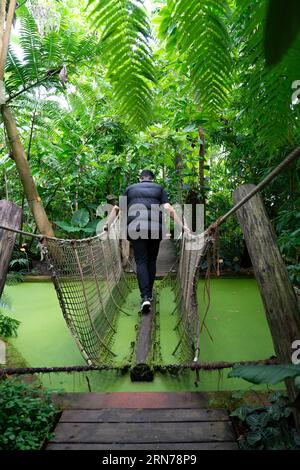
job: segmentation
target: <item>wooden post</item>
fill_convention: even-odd
[[[278,247],[274,230],[266,212],[261,196],[257,194],[239,209],[237,214],[244,236],[260,291],[271,333],[276,354],[281,363],[291,363],[292,347],[293,340],[300,340],[300,313],[295,292],[289,280],[286,268]],[[253,189],[254,185],[249,184],[239,187],[233,194],[234,203],[237,203]],[[295,391],[293,385],[290,381],[287,385],[290,398],[295,398]]]
[[[1,297],[6,279],[9,263],[15,242],[16,234],[12,232],[6,230],[0,229],[0,297]],[[21,208],[12,202],[7,200],[0,200],[0,218],[1,224],[12,228],[19,229],[21,222],[22,216],[22,212]]]

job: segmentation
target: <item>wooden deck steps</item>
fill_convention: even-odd
[[[55,438],[47,445],[47,450],[134,450],[138,449],[147,450],[172,450],[237,449],[234,432],[226,410],[208,408],[206,396],[198,392],[182,393],[162,393],[158,392],[138,393],[121,393],[93,393],[85,394],[73,393],[63,394],[55,399],[64,410],[55,431]]]

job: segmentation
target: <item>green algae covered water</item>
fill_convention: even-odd
[[[213,279],[211,283],[211,303],[206,322],[207,330],[203,330],[201,337],[201,347],[200,360],[204,362],[215,361],[231,361],[254,360],[268,358],[274,354],[272,342],[257,284],[254,279]],[[12,304],[11,316],[21,321],[18,337],[11,341],[31,367],[84,365],[85,363],[64,321],[52,283],[23,283],[5,288]],[[221,372],[200,372],[200,382],[196,388],[195,381],[195,373],[189,372],[174,377],[166,374],[156,374],[153,383],[132,383],[128,374],[112,371],[105,372],[41,374],[41,379],[45,387],[67,391],[88,391],[89,387],[93,392],[100,391],[110,392],[117,391],[190,391],[245,390],[256,387],[242,380],[227,378],[228,370]],[[136,325],[139,319],[138,311],[139,301],[138,291],[134,290],[129,294],[125,307],[130,316],[120,315],[113,347],[118,362],[125,360],[130,356],[131,346],[136,336]],[[174,308],[173,294],[170,288],[163,288],[160,297],[160,334],[161,352],[164,363],[174,363],[173,351],[178,341],[174,328],[178,317],[171,314]],[[199,281],[198,294],[201,318],[205,311],[203,300],[203,281]]]

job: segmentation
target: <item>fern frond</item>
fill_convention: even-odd
[[[7,61],[6,68],[6,91],[10,94],[17,91],[21,88],[25,88],[27,82],[27,78],[25,73],[24,67],[21,61],[18,57],[11,45],[10,44],[8,51]]]
[[[231,85],[231,43],[228,30],[230,11],[227,1],[221,0],[180,0],[176,1],[171,0],[162,10],[160,32],[162,36],[167,38],[169,51],[176,45],[178,53],[184,63],[188,65],[194,90],[203,111],[214,114],[223,109],[226,104],[228,95]]]
[[[61,37],[59,32],[55,31],[49,31],[43,39],[42,52],[43,64],[46,70],[53,68],[58,65],[63,63],[63,50],[60,39]]]
[[[42,51],[42,40],[38,30],[37,25],[33,17],[27,9],[22,13],[21,20],[21,27],[20,44],[22,48],[23,55],[23,59],[26,64],[24,68],[28,81],[33,80],[37,80],[41,77]]]
[[[93,36],[72,31],[69,26],[69,22],[64,18],[62,19],[59,31],[50,30],[44,35],[40,34],[34,18],[24,4],[17,10],[21,25],[19,44],[20,50],[17,54],[14,48],[10,46],[6,68],[5,85],[10,97],[13,97],[29,87],[39,86],[41,81],[44,87],[51,86],[61,90],[61,84],[59,80],[58,73],[63,65],[67,65],[67,71],[69,75],[77,71],[78,66],[89,62],[93,59],[97,63],[99,56],[99,39]]]
[[[152,87],[155,82],[155,72],[150,44],[151,40],[151,33],[149,21],[142,1],[138,0],[89,0],[89,5],[93,7],[91,15],[98,30],[102,41],[104,59],[108,70],[108,77],[113,87],[115,99],[119,106],[120,112],[126,116],[131,124],[139,128],[144,128],[151,118],[152,112]]]

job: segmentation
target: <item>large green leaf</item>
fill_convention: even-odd
[[[247,442],[248,442],[250,446],[252,446],[256,444],[261,440],[262,436],[260,432],[258,431],[249,431],[247,434]]]
[[[244,379],[252,383],[259,384],[276,384],[286,379],[290,378],[294,378],[300,375],[300,365],[294,365],[291,364],[287,365],[235,365],[229,375],[227,376],[231,378],[236,377]]]
[[[242,405],[232,412],[231,412],[230,416],[239,418],[241,421],[245,421],[247,417],[252,411],[252,407],[246,405]]]
[[[265,55],[267,63],[271,65],[278,63],[296,38],[300,30],[300,0],[269,0],[267,18],[265,30],[265,39],[264,43],[265,49]]]
[[[82,230],[80,227],[72,225],[67,222],[63,221],[55,221],[55,224],[59,227],[61,228],[68,233],[82,232],[80,231]]]
[[[80,209],[76,211],[75,211],[72,217],[71,222],[73,225],[81,227],[81,228],[86,226],[88,223],[90,219],[89,212],[85,209]]]
[[[100,222],[99,219],[96,219],[91,221],[83,228],[84,232],[90,235],[92,235],[96,233],[96,230],[99,223]],[[103,222],[103,226],[104,224],[106,222]]]
[[[267,412],[264,412],[260,413],[253,413],[246,417],[246,423],[251,429],[256,430],[254,429],[265,427],[268,423],[270,419],[270,414]]]

